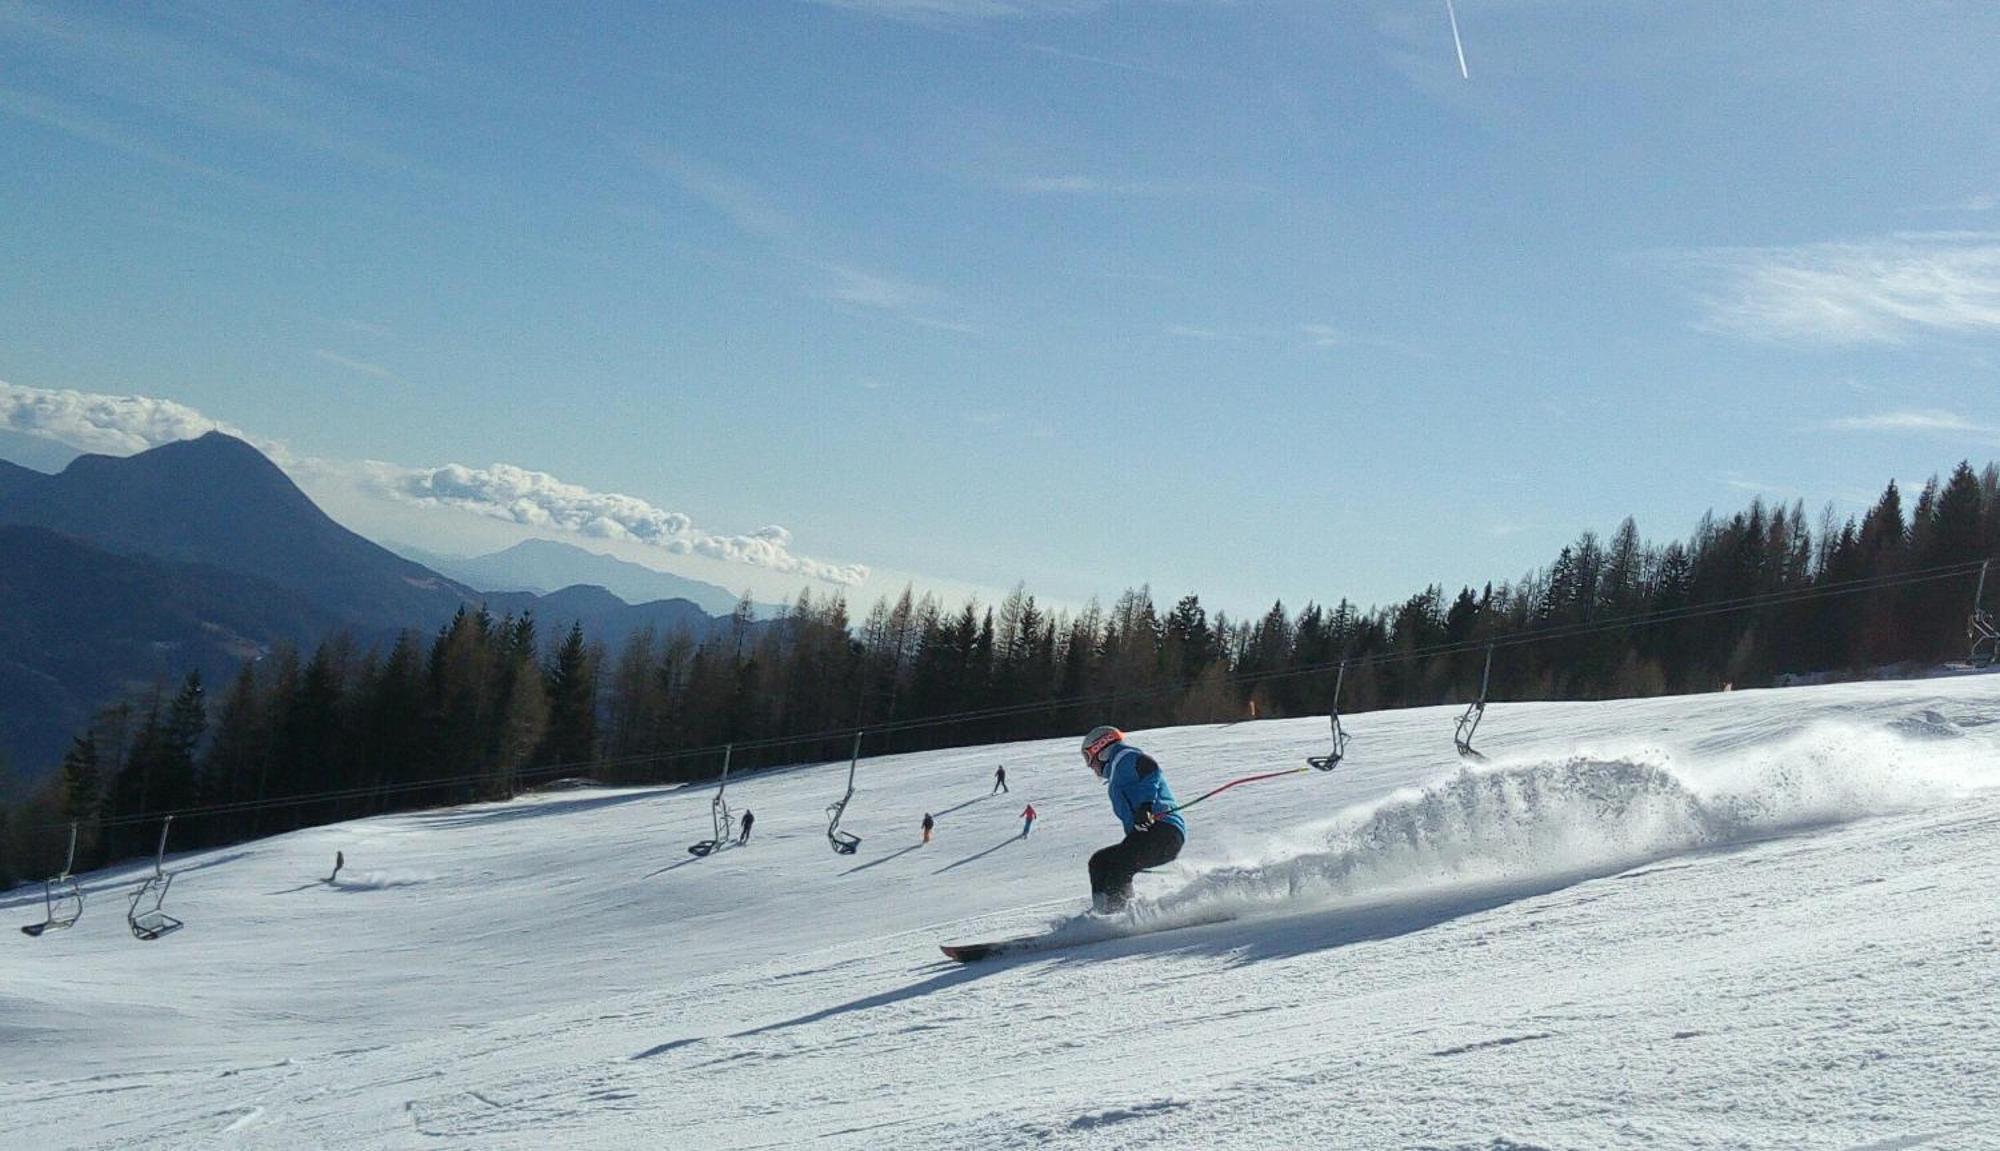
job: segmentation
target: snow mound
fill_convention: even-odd
[[[1470,765],[1422,787],[1407,788],[1347,811],[1263,857],[1196,872],[1182,888],[1136,904],[1126,916],[1130,929],[1153,930],[1250,915],[1318,910],[1357,900],[1377,900],[1453,887],[1503,884],[1550,885],[1609,875],[1655,860],[1935,805],[2000,782],[1977,752],[1897,724],[1884,729],[1826,722],[1776,744],[1714,756],[1686,756],[1655,749]],[[1100,932],[1079,923],[1064,929],[1084,939]]]
[[[338,876],[330,882],[329,886],[342,891],[372,891],[415,886],[431,882],[436,877],[425,873],[390,871],[364,871]]]

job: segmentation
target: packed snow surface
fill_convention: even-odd
[[[1464,766],[1450,752],[1451,708],[1350,716],[1350,757],[1339,767],[1237,788],[1194,808],[1182,861],[1139,879],[1140,901],[1110,922],[1085,917],[1084,858],[1118,836],[1103,793],[1067,739],[863,760],[843,825],[865,840],[853,857],[830,851],[822,812],[846,786],[844,762],[735,778],[727,798],[758,815],[751,843],[695,859],[686,845],[709,837],[712,787],[563,791],[506,803],[370,819],[168,860],[180,933],[142,944],[123,921],[138,866],[84,876],[86,911],[74,929],[0,941],[0,1148],[286,1148],[1233,1147],[1479,1148],[2000,1146],[2000,675],[1597,704],[1494,704],[1479,733],[1490,762]],[[1185,800],[1238,775],[1298,765],[1327,748],[1320,719],[1136,732]],[[1066,946],[960,967],[937,946],[1052,930]],[[40,891],[20,888],[0,901],[18,923],[39,919]],[[1041,817],[1023,840],[1019,812],[1031,800]],[[936,840],[919,844],[923,813],[937,816]],[[1002,762],[1012,791],[988,794]]]

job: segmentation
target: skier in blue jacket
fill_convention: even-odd
[[[1123,841],[1095,852],[1088,863],[1095,911],[1111,913],[1121,909],[1132,897],[1132,881],[1137,872],[1175,860],[1185,844],[1186,826],[1183,816],[1174,810],[1177,803],[1157,763],[1150,755],[1125,743],[1123,731],[1105,724],[1094,729],[1083,739],[1082,755],[1100,781],[1106,784],[1111,805],[1126,831]]]

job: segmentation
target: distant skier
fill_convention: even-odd
[[[1026,838],[1030,832],[1037,813],[1031,803],[1026,806],[1021,814],[1024,820],[1021,837]]]
[[[1132,880],[1139,871],[1175,860],[1185,844],[1186,826],[1158,763],[1149,755],[1124,742],[1124,732],[1104,724],[1092,730],[1082,741],[1082,756],[1102,783],[1106,783],[1111,805],[1126,831],[1123,841],[1093,853],[1088,863],[1094,910],[1105,913],[1119,911],[1132,897]]]
[[[339,872],[344,866],[344,852],[337,850],[335,863],[332,872],[324,881],[325,883],[332,884],[336,882]]]
[[[922,842],[927,844],[931,841],[935,824],[932,814],[926,812],[921,823],[922,833]]]
[[[1003,764],[996,768],[994,789],[988,794],[994,794],[1008,791],[1005,768]]]
[[[740,833],[737,841],[738,845],[746,845],[750,836],[754,821],[754,815],[749,809],[745,809],[740,824]]]

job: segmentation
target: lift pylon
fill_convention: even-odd
[[[850,760],[850,769],[845,792],[841,799],[827,808],[828,822],[827,835],[832,851],[845,856],[855,854],[861,842],[861,838],[849,832],[841,830],[839,826],[846,806],[854,793],[854,781],[859,752],[864,733],[857,730]]]
[[[1990,667],[2000,656],[2000,625],[1996,625],[1993,615],[1982,606],[1986,581],[1991,561],[1983,562],[1968,624],[1967,632],[1971,645],[1968,661],[1975,667]]]
[[[689,853],[698,857],[705,856],[719,849],[729,841],[732,821],[731,812],[726,800],[726,783],[734,744],[725,746],[725,756],[719,788],[711,803],[713,834],[711,840],[699,842],[688,847]]]
[[[1487,701],[1493,650],[1490,644],[1487,648],[1479,695],[1467,708],[1457,721],[1454,737],[1454,744],[1459,756],[1476,760],[1485,760],[1485,756],[1472,748],[1472,738],[1482,718]]]
[[[1308,757],[1307,764],[1320,771],[1331,771],[1343,760],[1349,736],[1342,728],[1339,707],[1347,661],[1343,658],[1338,669],[1330,713],[1331,741],[1331,753],[1327,755]]]

